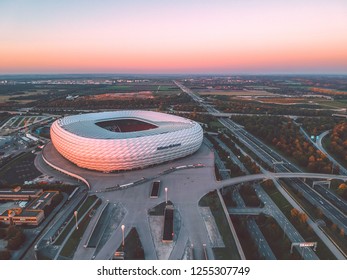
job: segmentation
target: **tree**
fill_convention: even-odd
[[[291,210],[291,215],[293,218],[298,217],[298,216],[300,212],[299,213],[298,209],[294,208]]]
[[[337,226],[334,222],[331,226],[331,228],[334,232],[335,230],[336,232]]]
[[[347,187],[346,183],[342,183],[338,186],[337,193],[337,194],[341,196],[342,197],[346,196],[347,192]]]
[[[322,218],[323,216],[323,212],[321,208],[315,207],[316,213],[319,218]]]
[[[307,222],[308,218],[308,216],[304,213],[301,212],[299,215],[299,217],[298,217],[300,222],[304,224],[305,223]]]
[[[342,183],[338,186],[338,190],[343,190],[347,189],[347,184],[343,183]]]

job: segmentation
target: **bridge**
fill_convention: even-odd
[[[220,181],[217,188],[220,188],[225,187],[231,185],[247,182],[259,180],[271,179],[288,178],[306,178],[327,179],[325,180],[339,179],[345,181],[347,180],[347,176],[341,175],[330,174],[308,173],[299,173],[295,172],[291,173],[288,172],[284,173],[278,173],[266,172],[268,173],[263,173],[236,177]]]

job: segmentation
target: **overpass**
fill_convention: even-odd
[[[268,173],[263,173],[236,177],[220,181],[217,188],[220,188],[228,186],[245,182],[268,179],[291,178],[314,178],[330,180],[335,179],[339,179],[345,181],[347,180],[347,176],[341,175],[330,174],[308,173],[302,173],[298,172],[292,173],[288,172],[284,173],[278,173],[266,172]]]

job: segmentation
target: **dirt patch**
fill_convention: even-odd
[[[94,100],[98,101],[111,100],[124,100],[136,98],[143,99],[154,99],[152,91],[141,91],[139,92],[119,93],[108,93],[96,95],[92,95],[83,97],[82,98],[86,100]]]

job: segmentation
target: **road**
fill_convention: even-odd
[[[316,181],[313,187],[318,192],[333,204],[345,214],[347,214],[347,203],[337,195],[325,186],[321,185],[320,181]],[[325,181],[321,181],[324,182],[325,184]]]
[[[330,155],[324,148],[322,144],[322,141],[324,137],[328,135],[330,131],[329,130],[324,132],[318,136],[318,141],[315,143],[314,144],[320,151],[328,157],[331,162],[333,162],[334,165],[339,167],[339,170],[340,174],[347,175],[347,169],[345,168]]]
[[[240,167],[241,171],[242,171],[247,174],[249,174],[249,173],[237,156],[231,151],[227,145],[226,145],[217,137],[213,137],[217,142],[221,148],[228,152],[230,158],[233,162],[234,163]]]
[[[277,172],[296,172],[301,171],[296,167],[283,157],[275,152],[273,150],[256,138],[252,136],[242,128],[230,120],[220,120],[220,122],[226,126],[237,138],[249,148],[262,160],[270,166],[272,164]],[[298,178],[305,178],[307,173],[302,173],[301,177],[298,173],[291,173],[291,174],[295,174],[294,179],[287,180],[287,183],[298,190],[300,190],[306,198],[314,205],[322,209],[324,214],[341,228],[343,228],[347,233],[347,217],[337,208],[327,200]],[[323,176],[327,179],[335,179],[340,178],[346,181],[346,176],[339,176],[332,174],[329,176]],[[311,178],[319,178],[321,174],[313,175],[313,173]],[[292,178],[289,173],[285,178]],[[276,178],[276,173],[273,173]]]
[[[249,218],[246,222],[246,225],[249,233],[258,246],[258,250],[260,255],[265,259],[269,259],[274,260],[276,258],[262,233],[257,224],[253,218]],[[214,138],[220,146],[227,152],[229,153],[230,158],[244,170],[248,175],[248,173],[244,166],[228,147],[216,137]],[[233,190],[232,195],[233,199],[236,203],[239,208],[247,209],[244,201],[239,192],[238,186]],[[218,157],[214,159],[217,160],[221,163],[216,162],[219,172],[223,176],[221,176],[224,180],[230,178],[229,172],[224,171],[224,173],[219,169],[225,170],[224,163],[220,159],[218,155]]]
[[[325,235],[317,224],[309,218],[308,223],[315,232],[321,239],[330,249],[336,257],[338,259],[345,259],[345,256],[337,249],[335,244]],[[238,208],[234,210],[237,213],[241,214],[242,212],[247,213],[247,211],[249,215],[255,215],[256,213],[261,214],[259,213],[264,212],[270,216],[275,211],[274,208],[268,209],[271,204],[271,200],[268,200],[266,208],[254,208],[253,212],[251,208],[244,208],[242,209]],[[277,179],[273,178],[272,180],[275,184],[277,188],[282,194],[291,204],[295,208],[304,213],[304,211],[291,197],[282,187],[279,183]],[[258,186],[256,189],[260,199],[262,199],[261,194],[262,193],[258,193],[264,190]],[[220,145],[227,153],[232,151],[225,145]],[[263,173],[270,173],[264,169],[265,168],[260,167]],[[329,191],[325,188],[321,187],[323,192]],[[240,151],[244,153],[244,155],[248,155],[243,152],[242,148],[238,147]],[[281,219],[277,221],[279,224],[283,221]],[[216,137],[215,138],[216,140],[220,140]],[[320,187],[318,184],[316,188]],[[224,143],[221,140],[220,143]],[[245,172],[248,174],[250,172]],[[266,195],[262,197],[267,197]]]
[[[240,142],[251,150],[266,164],[279,172],[296,172],[295,176],[291,177],[296,179],[288,179],[287,183],[303,191],[305,198],[309,199],[310,202],[321,208],[326,216],[334,222],[341,226],[341,228],[345,229],[347,225],[346,219],[347,217],[338,209],[317,192],[313,190],[306,184],[297,178],[302,178],[306,177],[307,173],[298,174],[302,171],[298,167],[292,164],[285,158],[269,147],[261,141],[249,133],[241,126],[229,119],[223,118],[219,118],[219,122],[225,126]],[[220,113],[211,105],[205,103],[203,99],[194,94],[190,89],[179,83],[175,82],[176,85],[189,95],[197,102],[210,113]],[[333,175],[331,176],[323,176],[327,179],[333,179],[339,177]],[[312,178],[318,178],[320,174],[317,175],[312,175]],[[346,180],[346,176],[340,176],[339,178]],[[278,176],[273,172],[274,178]],[[291,176],[285,176],[286,178],[290,178]],[[238,181],[237,178],[234,182]]]

